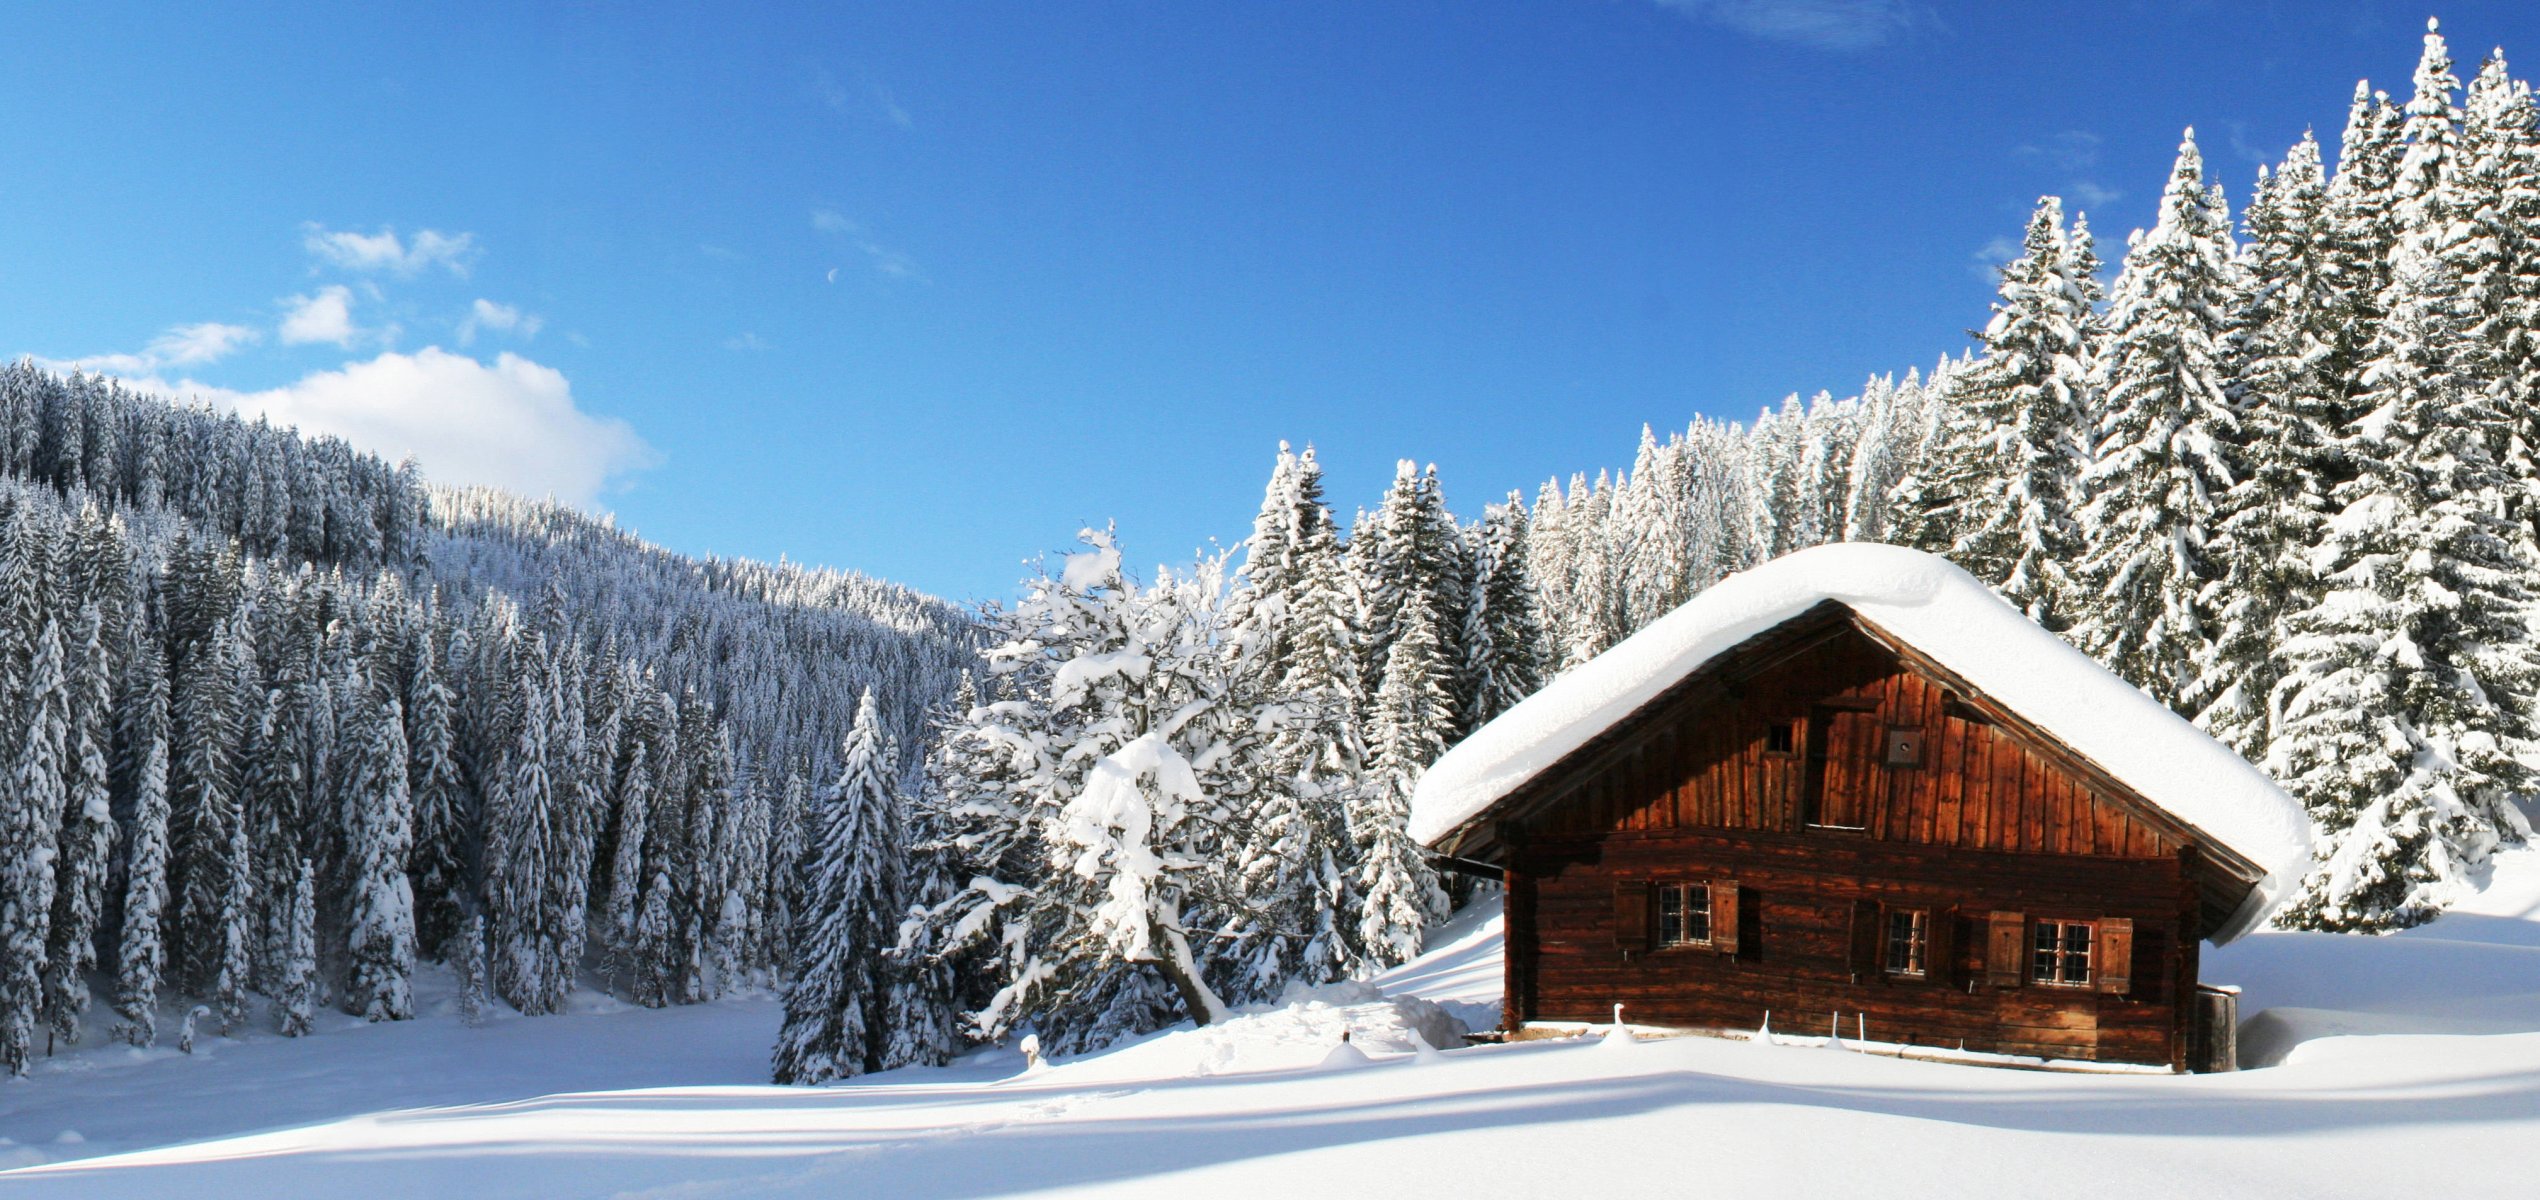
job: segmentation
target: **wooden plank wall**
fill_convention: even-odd
[[[1873,1040],[2033,1055],[2164,1064],[2176,1061],[2184,1046],[2179,1013],[2194,984],[2194,945],[2179,943],[2191,897],[2178,859],[2078,859],[1893,845],[1852,837],[1832,846],[1822,835],[1674,832],[1529,842],[1521,858],[1531,930],[1510,980],[1532,986],[1523,1004],[1527,1019],[1602,1021],[1619,1001],[1636,1023],[1753,1030],[1770,1010],[1777,1030],[1821,1034],[1832,1013],[1842,1013],[1847,1038],[1865,1013]],[[2065,919],[2131,918],[2135,924],[2131,990],[2124,996],[2027,984],[2006,991],[1985,985],[1985,915],[1996,910]],[[1734,958],[1687,946],[1626,954],[1614,944],[1614,883],[1621,880],[1703,881],[1734,877],[1747,916]],[[1925,909],[1952,925],[1935,936],[1952,954],[1923,981],[1856,975],[1849,941],[1854,904],[1860,900]]]
[[[1640,734],[1614,768],[1583,779],[1532,824],[1542,837],[1705,828],[1793,831],[1801,828],[1811,728],[1852,732],[1830,755],[1826,777],[1833,788],[1856,779],[1871,834],[1889,842],[2066,855],[2168,858],[2179,849],[2172,840],[1998,729],[1949,702],[1943,686],[1908,669],[1875,643],[1848,627],[1742,682],[1730,699],[1689,710]],[[1887,727],[1920,728],[1924,738],[1922,766],[1902,770],[1879,765]],[[1794,752],[1780,755],[1766,750],[1767,731],[1776,724],[1801,730]],[[1812,724],[1810,717],[1826,704],[1843,705],[1867,718]]]

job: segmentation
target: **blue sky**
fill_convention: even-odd
[[[2182,127],[2193,124],[2238,207],[2255,168],[2314,125],[2331,144],[2358,76],[2404,96],[2427,6],[2371,3],[1920,4],[1894,0],[1548,0],[1544,2],[695,6],[333,5],[48,6],[12,17],[12,71],[0,74],[0,352],[85,364],[421,457],[436,477],[504,481],[593,504],[672,548],[847,565],[961,599],[1006,595],[1027,559],[1108,518],[1150,563],[1244,533],[1278,440],[1319,445],[1340,507],[1374,503],[1398,456],[1436,462],[1459,512],[1552,475],[1626,463],[1643,422],[1666,429],[1933,361],[1985,318],[1988,249],[2008,245],[2040,192],[2087,210],[2109,256],[2148,218]],[[2523,2],[2441,5],[2464,77],[2492,44],[2540,61],[2540,11]]]

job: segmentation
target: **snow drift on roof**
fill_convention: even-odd
[[[1727,578],[1598,657],[1565,673],[1449,751],[1427,772],[1414,797],[1409,832],[1423,844],[1435,843],[1719,654],[1827,600],[1839,601],[2031,722],[2151,802],[2269,872],[2215,941],[2228,941],[2258,924],[2299,880],[2311,861],[2312,825],[2304,810],[2259,769],[2030,620],[1965,572],[1936,556],[1894,546],[1847,542],[1803,550]]]

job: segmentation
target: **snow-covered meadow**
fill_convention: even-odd
[[[1601,1037],[1423,1052],[1412,1035],[1452,1016],[1484,1024],[1498,993],[1498,923],[1484,910],[1437,931],[1430,953],[1377,981],[1402,1002],[1344,988],[1032,1070],[1010,1049],[815,1089],[761,1085],[777,1007],[764,997],[653,1011],[584,998],[585,1012],[466,1025],[429,997],[421,1020],[365,1026],[346,1017],[306,1039],[209,1040],[195,1057],[104,1048],[53,1059],[31,1079],[0,1086],[0,1151],[25,1167],[0,1176],[9,1196],[687,1196],[1321,1195],[1554,1196],[1583,1194],[2085,1196],[2156,1190],[2218,1196],[2376,1197],[2411,1194],[2438,1176],[2452,1192],[2506,1196],[2527,1189],[2540,1118],[2540,849],[2504,854],[2485,892],[2435,923],[2391,937],[2265,932],[2212,954],[2206,977],[2245,985],[2246,1054],[2264,1065],[2227,1076],[2081,1075],[1902,1061],[1790,1039],[1778,1044],[1704,1038],[1619,1042]]]

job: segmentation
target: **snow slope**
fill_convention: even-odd
[[[1410,834],[1431,845],[1718,655],[1826,600],[1835,600],[1965,678],[2166,810],[2270,871],[2217,940],[2228,941],[2261,922],[2311,864],[2312,825],[2305,811],[2260,770],[2014,609],[1969,574],[1935,555],[1875,543],[1839,543],[1797,551],[1725,579],[1595,658],[1568,671],[1452,748],[1424,775],[1414,799]]]
[[[115,1057],[0,1087],[0,1131],[21,1155],[71,1159],[0,1175],[6,1196],[587,1196],[1272,1196],[1871,1195],[1913,1197],[2107,1196],[2148,1191],[2219,1196],[2381,1197],[2419,1193],[2434,1179],[2451,1195],[2526,1195],[2540,1101],[2540,850],[2505,853],[2486,892],[2460,913],[2396,938],[2259,932],[2208,957],[2207,978],[2245,984],[2250,1039],[2280,1065],[2224,1076],[2088,1076],[1904,1061],[1831,1049],[1698,1038],[1618,1043],[1600,1037],[1419,1054],[1406,1035],[1436,1010],[1331,991],[1206,1030],[1183,1030],[1031,1072],[1009,1051],[818,1090],[758,1086],[776,1013],[765,1000],[462,1026],[447,1017],[327,1033],[298,1042],[216,1043],[208,1056]],[[1377,982],[1484,1020],[1497,992],[1497,920],[1485,911],[1434,933],[1432,953]],[[1334,1055],[1344,1025],[1364,1053]]]

